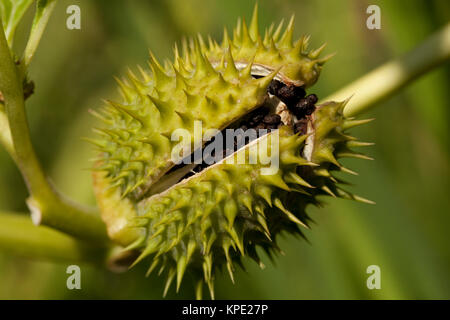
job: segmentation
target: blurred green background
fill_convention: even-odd
[[[376,161],[347,161],[349,167],[359,172],[360,176],[347,178],[354,184],[350,190],[377,202],[374,206],[342,200],[325,199],[329,204],[323,209],[309,208],[309,213],[316,223],[307,234],[310,243],[291,237],[281,238],[280,245],[286,254],[277,258],[275,266],[265,258],[266,269],[262,270],[252,262],[245,262],[247,272],[239,271],[234,286],[226,274],[221,274],[216,281],[216,299],[450,299],[450,170],[449,163],[450,147],[449,132],[450,68],[448,64],[424,77],[370,112],[365,116],[377,118],[374,122],[354,132],[361,140],[375,142],[367,151]],[[58,4],[30,69],[30,76],[36,83],[36,93],[28,100],[27,107],[33,142],[45,168],[58,188],[78,201],[94,204],[89,167],[94,150],[79,137],[90,136],[94,120],[86,110],[101,105],[100,99],[117,96],[113,76],[123,74],[128,67],[145,66],[149,48],[160,58],[172,57],[172,45],[184,35],[209,34],[221,40],[223,27],[232,28],[238,16],[250,18],[254,2],[249,0],[149,0],[115,1],[109,0],[61,0]],[[337,52],[336,56],[327,64],[313,91],[320,97],[325,97],[380,64],[406,52],[450,20],[450,2],[446,0],[361,1],[259,0],[261,28],[296,13],[296,36],[310,33],[313,47],[328,42],[326,53]],[[124,274],[116,274],[87,265],[82,266],[82,290],[69,291],[66,287],[66,265],[42,261],[34,261],[0,252],[0,299],[118,299],[158,299],[162,297],[163,281],[155,276],[144,279],[146,265],[142,265]],[[18,170],[4,150],[0,150],[0,211],[28,212],[24,202],[27,192]],[[66,29],[66,7],[75,3],[81,7],[82,30]],[[372,3],[381,7],[381,30],[367,30],[366,25],[366,9]],[[381,267],[381,290],[369,290],[366,286],[366,268],[373,264]],[[31,8],[17,31],[16,52],[23,50],[33,15]],[[168,298],[193,298],[193,287],[186,281],[179,294],[169,291]]]

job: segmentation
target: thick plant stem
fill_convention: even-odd
[[[90,262],[103,264],[109,251],[105,248],[101,248],[88,243],[44,226],[35,226],[26,215],[15,213],[0,213],[0,250],[29,258],[57,261],[69,263]]]
[[[437,32],[432,35],[420,45],[402,57],[381,66],[335,93],[322,100],[325,101],[341,101],[351,97],[345,108],[344,112],[346,116],[354,116],[366,111],[381,101],[391,96],[397,91],[427,72],[436,67],[442,64],[450,59],[450,24],[448,24]]]
[[[4,34],[2,29],[0,33],[0,86],[4,98],[6,113],[8,117],[12,140],[15,148],[16,156],[21,171],[27,179],[26,182],[31,192],[44,194],[49,192],[49,187],[44,176],[40,165],[37,159],[30,140],[28,124],[26,118],[24,105],[23,92],[21,85],[21,81],[18,76],[16,68],[9,51]]]
[[[5,108],[15,153],[15,159],[29,190],[31,197],[27,202],[32,213],[32,217],[35,224],[42,224],[50,226],[77,237],[103,242],[107,239],[105,227],[101,219],[95,211],[79,207],[60,196],[51,186],[46,177],[32,145],[25,110],[22,84],[22,80],[10,53],[5,37],[2,24],[0,19],[0,90],[3,96]]]

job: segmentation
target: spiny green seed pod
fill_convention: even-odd
[[[256,7],[249,29],[244,22],[238,24],[231,40],[226,31],[221,46],[210,38],[208,47],[201,37],[184,42],[181,55],[176,46],[174,62],[161,66],[152,54],[150,60],[151,74],[141,70],[141,80],[129,71],[127,81],[118,80],[123,98],[121,102],[107,101],[101,112],[95,113],[105,125],[96,130],[102,138],[92,141],[101,151],[94,172],[94,184],[97,200],[111,239],[130,250],[139,250],[140,254],[133,265],[145,260],[149,263],[148,275],[157,268],[168,275],[165,294],[175,279],[177,291],[185,274],[189,273],[195,281],[197,298],[201,298],[203,285],[207,285],[213,299],[213,281],[217,270],[226,267],[232,280],[235,265],[241,265],[241,257],[248,256],[261,264],[256,248],[261,246],[269,256],[279,251],[276,241],[277,235],[284,231],[302,235],[301,228],[308,228],[307,205],[319,205],[318,195],[328,195],[368,202],[341,189],[339,180],[333,176],[333,171],[352,172],[339,164],[339,157],[368,157],[354,152],[350,148],[367,145],[346,134],[347,129],[366,122],[343,117],[344,102],[328,102],[316,107],[307,97],[300,101],[314,110],[303,114],[292,112],[294,107],[286,104],[268,87],[275,83],[299,93],[316,82],[325,59],[318,58],[323,47],[313,51],[307,51],[307,37],[292,43],[293,18],[282,35],[282,22],[276,30],[271,26],[262,38],[258,31]],[[218,162],[190,175],[195,165],[176,167],[171,155],[178,142],[171,140],[171,134],[181,127],[196,137],[194,121],[202,121],[202,136],[211,129],[234,128],[261,106],[270,109],[271,115],[263,120],[271,126],[274,121],[279,121],[275,128]],[[270,164],[262,159],[269,154],[279,156],[278,171],[265,175],[262,169],[269,169]],[[184,142],[194,150],[204,148],[192,139]],[[297,124],[302,125],[302,129],[297,131]]]

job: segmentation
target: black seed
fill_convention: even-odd
[[[286,86],[283,83],[277,80],[272,80],[272,81],[268,87],[268,92],[273,95],[277,95],[279,90],[284,86]]]
[[[278,92],[277,97],[287,105],[293,105],[298,99],[295,95],[295,93],[293,89],[293,86],[284,86],[286,87],[282,87]]]
[[[306,93],[302,87],[298,87],[293,85],[286,85],[278,90],[278,92],[277,97],[282,101],[289,107],[290,106],[294,106],[297,102],[300,99],[304,97]]]
[[[264,117],[264,115],[262,114],[259,114],[255,115],[252,119],[252,121],[257,123],[261,121]]]
[[[301,98],[297,104],[298,107],[302,108],[302,109],[307,107],[311,104],[309,100],[305,98]]]
[[[307,109],[306,108],[305,113],[306,115],[310,115],[315,111],[316,107],[313,105],[309,105]]]
[[[254,127],[260,123],[264,117],[269,111],[268,109],[264,108],[260,108],[256,110],[249,114],[249,120],[248,124],[250,127]]]
[[[305,117],[306,115],[310,115],[314,112],[315,108],[314,104],[311,102],[317,99],[316,95],[311,95],[307,97],[299,100],[300,101],[296,104],[294,109],[292,110],[298,119]],[[312,96],[314,97],[310,98],[308,98]]]
[[[309,105],[309,103],[307,99],[303,98],[298,101],[298,102],[295,106],[291,111],[295,114],[298,119],[299,117],[299,119],[304,117],[306,113],[305,112]]]
[[[297,98],[301,98],[305,97],[306,93],[306,92],[303,87],[295,86],[294,85],[295,94]]]
[[[263,118],[263,122],[266,124],[272,125],[273,124],[279,124],[281,122],[281,118],[280,115],[276,114],[271,114],[273,115],[267,115]]]
[[[318,98],[315,94],[311,94],[306,97],[306,98],[311,104],[315,104],[318,100]]]

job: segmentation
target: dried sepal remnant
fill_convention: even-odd
[[[148,275],[154,270],[167,275],[166,293],[172,282],[179,289],[185,275],[189,274],[194,281],[198,299],[205,284],[214,298],[214,280],[217,270],[225,269],[234,281],[233,273],[245,255],[260,263],[256,248],[260,247],[270,256],[278,252],[277,237],[282,231],[302,235],[302,228],[308,228],[307,205],[319,205],[318,196],[327,195],[364,201],[342,189],[333,171],[351,172],[338,162],[341,157],[364,157],[350,148],[364,145],[346,133],[347,129],[363,123],[342,116],[345,103],[333,102],[317,105],[317,96],[305,92],[317,80],[323,60],[317,58],[321,50],[306,51],[306,37],[292,43],[293,21],[283,33],[281,27],[267,30],[263,38],[258,32],[256,9],[250,27],[243,22],[233,31],[233,39],[225,33],[221,46],[210,39],[208,46],[201,37],[184,42],[182,53],[175,47],[175,61],[162,67],[152,55],[150,61],[151,74],[142,70],[140,79],[130,72],[126,81],[117,80],[124,99],[120,102],[107,101],[102,110],[93,113],[105,124],[96,130],[101,138],[91,141],[99,148],[100,156],[94,171],[94,184],[97,200],[110,237],[128,250],[141,251],[133,265],[145,260],[149,263]],[[236,145],[216,164],[176,165],[171,161],[171,151],[175,143],[170,138],[172,131],[182,128],[194,133],[194,121],[201,121],[204,129],[268,129],[240,146]],[[237,159],[262,159],[261,151],[279,153],[279,166],[275,173],[262,175],[263,161],[238,163]]]

